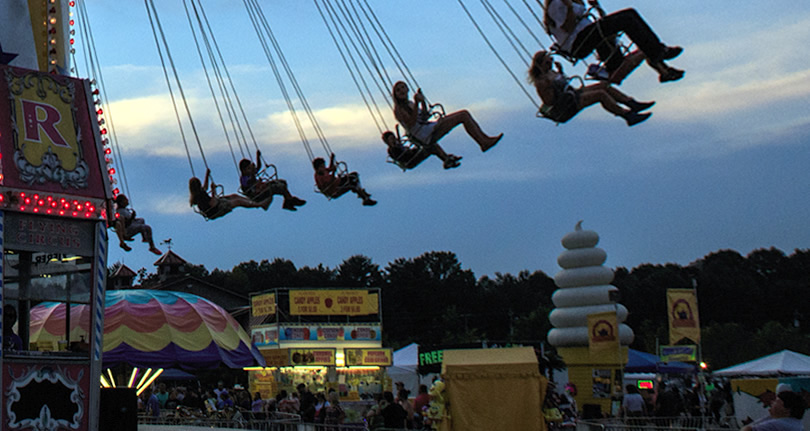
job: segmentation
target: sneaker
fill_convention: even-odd
[[[668,60],[673,59],[679,56],[683,52],[683,48],[679,46],[672,47],[668,46],[664,47],[662,55],[662,60]]]
[[[289,199],[285,200],[282,206],[282,208],[290,211],[297,211],[295,204],[292,199]]]
[[[363,200],[362,205],[365,206],[373,206],[377,204],[377,201],[370,198],[367,198]]]
[[[597,80],[604,81],[609,80],[611,74],[603,66],[594,63],[589,65],[587,72],[587,76],[589,76]]]
[[[293,205],[298,206],[302,206],[306,204],[306,200],[301,199],[297,197],[292,197],[292,199]]]
[[[458,167],[460,164],[459,160],[462,158],[451,155],[444,163],[443,165],[444,169],[449,169]]]
[[[162,255],[162,252],[160,250],[155,247],[150,247],[149,251],[157,255]]]
[[[648,119],[653,113],[645,113],[629,112],[623,116],[626,121],[628,126],[633,126],[642,122]]]
[[[624,104],[633,112],[639,112],[644,111],[650,108],[655,105],[655,101],[645,102],[639,102],[634,100],[630,100],[632,101]]]
[[[659,75],[659,82],[663,83],[671,81],[676,81],[681,79],[684,75],[684,71],[682,70],[672,68],[668,68],[667,71]]]
[[[129,246],[125,243],[124,242],[120,242],[119,245],[120,248],[128,252],[132,250],[130,246]]]

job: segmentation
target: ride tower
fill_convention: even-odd
[[[4,430],[29,429],[58,430],[98,430],[104,300],[107,260],[107,221],[113,196],[111,174],[105,154],[102,130],[90,81],[68,77],[73,21],[70,10],[76,0],[23,0],[4,3],[0,8],[0,237],[0,249],[3,257],[0,296],[3,352],[0,356],[0,428]],[[63,340],[31,343],[31,335],[42,328],[30,327],[29,309],[43,303],[62,303],[68,311],[72,305],[84,305],[92,310],[89,317],[79,318],[79,314],[67,313]],[[88,337],[76,335],[80,327],[87,331]]]

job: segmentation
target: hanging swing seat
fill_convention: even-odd
[[[324,196],[329,200],[335,199],[343,195],[352,189],[348,187],[344,187],[338,186],[334,193],[330,195],[325,193],[320,189],[316,182],[314,189],[315,192]],[[336,180],[347,175],[348,171],[347,164],[343,161],[336,161],[335,164],[336,169],[333,175]]]
[[[423,144],[416,143],[413,139],[405,135],[400,135],[400,126],[396,125],[396,133],[398,141],[406,148],[396,159],[389,154],[386,162],[394,164],[405,172],[409,169],[412,169],[419,165],[423,161],[429,157],[430,153]]]
[[[557,126],[566,122],[575,116],[578,110],[570,114],[570,110],[577,108],[569,105],[564,106],[554,105],[543,103],[536,114],[536,117],[549,119],[555,122]],[[575,75],[570,77],[569,77],[566,91],[577,91],[584,86],[584,80],[579,76]],[[576,88],[571,85],[572,81],[578,81],[578,87]],[[575,103],[575,99],[569,99],[568,103]]]
[[[624,41],[622,38],[623,33],[611,34],[604,34],[600,26],[599,18],[605,16],[604,10],[598,5],[594,5],[588,9],[583,18],[587,17],[597,24],[590,32],[597,32],[602,36],[602,40],[613,44],[617,49],[613,50],[611,56],[616,55],[627,56],[630,52],[634,44],[630,41]],[[608,58],[600,58],[595,52],[595,58],[597,61],[588,65],[587,71],[585,79],[590,80],[606,81],[610,79],[610,74],[604,66]],[[579,61],[585,59],[574,56],[572,52],[562,49],[561,44],[556,41],[549,48],[549,52],[565,59],[572,65],[576,65]],[[553,38],[551,31],[547,27],[546,32]]]
[[[192,208],[195,213],[199,214],[207,221],[215,219],[220,217],[225,214],[216,214],[212,217],[208,215],[197,207],[197,205],[193,205]],[[224,197],[224,187],[220,184],[212,184],[212,188],[214,189],[214,197],[220,199]]]
[[[264,192],[256,190],[261,185],[270,183],[278,180],[278,173],[275,165],[266,163],[262,160],[262,165],[264,166],[256,175],[256,180],[252,186],[246,189],[240,186],[239,193],[255,202],[258,202],[267,198],[268,196],[260,197]]]

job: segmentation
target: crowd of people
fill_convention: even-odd
[[[625,386],[617,416],[612,418],[607,412],[589,412],[586,405],[583,411],[578,411],[574,398],[577,388],[570,382],[561,393],[552,385],[547,392],[543,408],[545,419],[550,430],[571,429],[576,428],[576,420],[619,420],[629,427],[640,429],[646,427],[666,428],[691,422],[696,427],[713,426],[719,428],[739,429],[742,425],[743,431],[794,431],[802,429],[801,421],[808,405],[800,394],[795,393],[789,385],[779,384],[770,402],[769,415],[755,421],[748,420],[737,424],[730,385],[724,381],[708,382],[705,385],[676,380],[665,382],[659,382],[654,389],[639,390],[636,385],[630,384]]]

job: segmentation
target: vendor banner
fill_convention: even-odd
[[[254,317],[258,317],[270,315],[274,315],[276,312],[275,294],[271,293],[267,294],[255,295],[251,297],[251,312]]]
[[[283,367],[291,365],[290,361],[290,357],[288,349],[260,349],[260,352],[264,358],[266,363],[266,367]]]
[[[291,315],[346,315],[350,316],[378,314],[378,294],[370,294],[366,289],[348,290],[306,290],[297,289],[289,291],[289,306]]]
[[[291,365],[296,366],[302,365],[311,366],[335,366],[336,349],[332,348],[323,348],[321,349],[289,349],[289,356]]]
[[[589,352],[591,356],[597,355],[612,354],[618,351],[619,347],[618,325],[615,310],[609,312],[597,313],[588,315],[587,320],[588,324],[589,346]]]
[[[669,344],[673,345],[686,338],[695,343],[700,343],[700,328],[698,314],[698,308],[696,292],[694,289],[667,289],[667,298],[668,314],[670,333],[670,340]]]
[[[381,328],[379,324],[345,325],[323,325],[311,324],[307,325],[287,324],[281,324],[279,327],[279,340],[286,341],[381,341]]]
[[[665,362],[677,361],[684,362],[697,362],[697,345],[679,345],[677,346],[660,346],[660,361]]]
[[[256,326],[251,329],[251,337],[254,344],[258,347],[277,346],[279,342],[279,331],[277,326],[274,324],[272,325],[266,325]]]
[[[391,366],[393,363],[393,354],[392,349],[388,348],[371,349],[371,348],[350,348],[344,349],[345,355],[345,362],[346,366]]]

